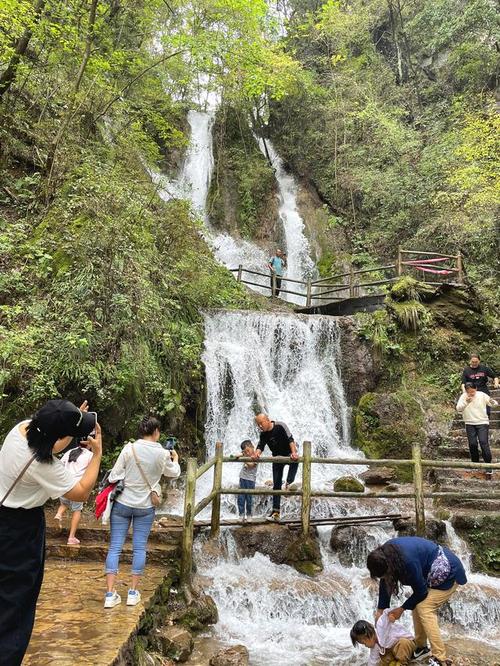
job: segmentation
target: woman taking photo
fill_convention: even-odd
[[[399,619],[405,610],[412,610],[416,647],[413,660],[427,659],[428,666],[445,666],[449,664],[438,624],[437,611],[455,592],[459,585],[464,585],[467,581],[463,565],[457,556],[447,548],[421,537],[400,537],[389,540],[368,554],[367,567],[372,578],[380,579],[378,605],[375,620],[382,615],[383,610],[390,607],[391,595],[399,593],[399,585],[409,585],[414,592],[401,606],[394,609],[389,613],[389,620],[394,621]],[[431,649],[426,646],[429,638]]]
[[[142,421],[139,427],[139,439],[125,445],[109,475],[110,483],[124,479],[124,489],[113,503],[110,519],[110,546],[106,560],[107,592],[105,596],[104,607],[111,608],[121,603],[121,598],[114,588],[120,556],[130,525],[132,525],[133,555],[131,577],[131,586],[128,591],[127,605],[136,605],[140,600],[140,594],[137,587],[145,566],[147,542],[161,493],[159,482],[162,476],[177,478],[180,474],[177,454],[174,450],[170,451],[164,449],[159,442],[161,425],[158,419],[148,415]]]
[[[50,400],[30,419],[17,424],[8,434],[0,451],[0,666],[17,666],[21,664],[29,642],[34,622],[36,605],[43,577],[45,546],[45,519],[43,506],[49,498],[56,499],[62,495],[73,501],[83,501],[87,499],[97,479],[102,452],[100,429],[93,414],[88,414],[86,402],[79,408],[67,400]],[[74,437],[87,437],[96,428],[96,437],[86,440],[94,455],[82,478],[77,480],[54,455],[66,448]]]

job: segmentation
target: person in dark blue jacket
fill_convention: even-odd
[[[399,593],[399,585],[409,585],[413,592],[400,607],[393,609],[389,615],[391,621],[398,620],[406,609],[412,611],[415,634],[416,648],[413,658],[417,660],[428,658],[428,666],[441,666],[449,664],[438,624],[437,611],[453,594],[459,585],[464,585],[467,581],[464,568],[459,558],[450,550],[424,538],[416,537],[400,537],[389,540],[368,554],[367,565],[372,578],[380,579],[378,605],[376,615],[376,621],[385,609],[390,607],[391,595]],[[426,646],[428,638],[432,649]]]

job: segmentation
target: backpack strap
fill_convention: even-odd
[[[36,457],[36,454],[33,455],[28,461],[20,473],[14,481],[4,496],[0,501],[0,507],[3,506],[5,501],[12,491],[16,485],[20,480]]]
[[[153,492],[153,489],[144,472],[135,451],[134,445],[132,442],[131,446],[133,455],[138,468],[141,475],[143,479],[150,491],[151,492]]]

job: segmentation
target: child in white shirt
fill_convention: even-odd
[[[82,477],[92,458],[92,452],[81,444],[79,446],[68,451],[62,456],[61,461],[64,465],[74,476],[76,481]],[[83,508],[83,502],[76,502],[60,496],[60,506],[54,518],[61,523],[64,514],[69,507],[72,513],[70,527],[70,531],[67,542],[68,545],[79,545],[80,541],[76,537],[76,533],[81,517],[81,512]]]
[[[416,645],[413,636],[399,623],[390,621],[388,615],[391,609],[386,609],[378,620],[375,626],[363,620],[357,621],[351,630],[350,635],[353,645],[360,644],[370,649],[370,654],[368,666],[405,666],[410,663]]]

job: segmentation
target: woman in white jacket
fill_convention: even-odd
[[[104,608],[111,608],[122,602],[114,587],[120,556],[130,525],[132,524],[133,536],[132,580],[127,599],[127,605],[136,605],[140,600],[140,594],[137,587],[145,566],[147,542],[154,518],[155,509],[151,494],[160,491],[159,482],[162,476],[177,478],[180,474],[177,452],[165,450],[159,443],[161,422],[155,417],[147,416],[142,421],[139,427],[139,440],[125,445],[109,475],[110,483],[124,479],[124,489],[119,496],[119,501],[115,500],[111,512],[110,523],[111,529],[110,544],[106,561],[107,591],[104,604]]]

